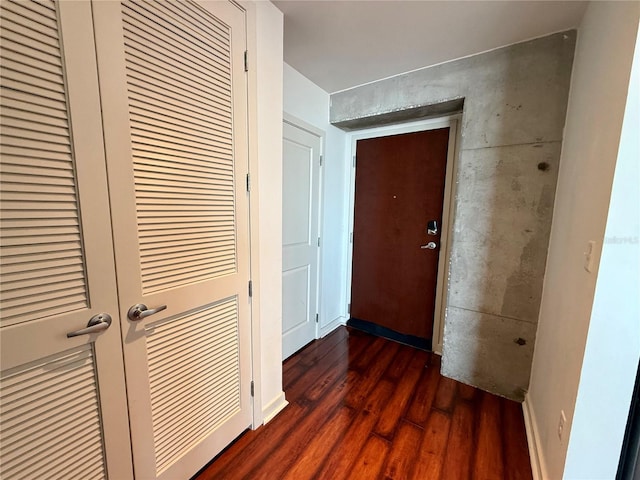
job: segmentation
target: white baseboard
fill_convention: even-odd
[[[522,406],[530,458],[533,477],[533,480],[546,480],[549,478],[547,474],[542,452],[536,420],[534,412],[528,400],[528,395],[526,395]]]
[[[288,405],[288,401],[286,400],[284,392],[281,392],[280,394],[265,407],[264,407],[262,412],[263,416],[263,424],[267,424],[271,420],[281,411]]]
[[[346,325],[346,317],[339,316],[333,320],[328,324],[319,328],[319,339],[324,337],[340,326]]]

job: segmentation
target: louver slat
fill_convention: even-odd
[[[227,167],[231,161],[232,155],[228,152],[229,148],[211,143],[206,149],[201,146],[195,145],[187,140],[178,140],[171,135],[150,135],[143,129],[135,128],[132,132],[137,141],[134,147],[134,155],[147,165],[152,162],[147,162],[145,157],[154,158],[168,162],[168,158],[177,159],[185,165],[173,165],[167,168],[175,168],[179,174],[181,169],[191,172],[193,168],[188,160],[194,159],[195,160],[205,161],[213,155],[218,162],[210,162],[212,169],[220,171],[231,170]],[[215,171],[201,172],[207,175],[215,175]],[[214,165],[219,162],[222,166]],[[226,162],[227,168],[223,168]],[[227,176],[232,174],[225,172]]]
[[[6,57],[18,61],[30,61],[35,60],[34,64],[37,65],[41,62],[49,65],[51,69],[58,69],[61,65],[61,56],[48,53],[52,51],[44,46],[28,45],[23,44],[23,42],[28,43],[32,42],[25,42],[26,39],[14,38],[13,32],[2,30],[6,33],[0,36],[2,40],[2,48],[8,53]]]
[[[191,21],[179,15],[172,16],[171,12],[162,3],[154,3],[152,8],[149,2],[137,2],[134,10],[152,23],[157,24],[161,33],[171,32],[172,43],[186,46],[190,52],[196,52],[202,54],[205,64],[217,63],[218,67],[226,68],[227,60],[230,56],[229,39],[229,34],[226,26],[222,26],[223,31],[222,36],[227,36],[227,41],[221,41],[217,38],[205,35],[196,25],[195,30]],[[206,15],[215,24],[221,25],[218,19],[210,16],[206,11],[199,9],[202,15]],[[212,68],[213,72],[217,72],[218,68]]]
[[[215,132],[213,136],[211,132],[211,124],[199,127],[192,123],[185,123],[177,118],[168,119],[165,117],[160,118],[152,112],[148,111],[142,111],[138,114],[132,114],[132,118],[140,125],[144,125],[147,131],[152,132],[166,132],[167,134],[182,135],[186,134],[191,135],[195,138],[200,139],[224,142],[228,145],[231,145],[231,133],[220,130]]]
[[[158,475],[185,453],[201,439],[212,432],[230,416],[240,409],[239,378],[240,380],[237,298],[233,297],[184,316],[146,327],[147,350],[157,471]]]
[[[6,16],[10,19],[10,15],[17,20],[11,23],[7,23],[7,29],[23,38],[27,38],[34,41],[50,46],[56,46],[58,43],[55,29],[51,29],[49,30],[41,28],[39,30],[35,30],[32,25],[28,24],[28,22],[23,22],[24,17],[20,17],[10,14]]]
[[[129,82],[129,88],[130,106],[134,106],[137,101],[142,109],[149,108],[155,108],[161,115],[178,116],[183,115],[191,121],[197,122],[199,120],[205,122],[212,122],[211,129],[218,128],[229,128],[228,119],[221,113],[213,109],[206,110],[198,107],[200,105],[191,105],[185,102],[183,98],[177,97],[161,90],[156,93],[152,85],[148,84],[139,86],[134,82]],[[189,119],[193,116],[194,120]]]
[[[93,351],[89,344],[2,373],[0,384],[1,399],[0,422],[0,435],[2,443],[2,464],[3,478],[10,479],[55,478],[105,478],[102,437]]]
[[[195,136],[209,138],[213,135],[215,140],[218,136],[222,139],[227,139],[231,144],[231,131],[228,125],[212,123],[210,119],[199,119],[189,113],[188,115],[173,111],[171,116],[165,115],[164,104],[159,104],[155,106],[146,98],[139,102],[135,100],[134,96],[130,91],[130,96],[129,101],[130,105],[136,107],[134,112],[130,112],[130,116],[133,121],[143,124],[153,120],[153,125],[169,130],[174,129],[183,133],[192,134]]]
[[[131,63],[137,67],[136,71],[131,71],[130,74],[144,84],[146,80],[146,75],[135,75],[136,72],[151,75],[161,75],[165,82],[164,86],[168,86],[174,91],[188,95],[196,100],[204,99],[226,110],[230,110],[229,99],[230,87],[222,88],[213,81],[197,72],[197,76],[186,67],[179,68],[167,61],[165,56],[160,60],[150,54],[142,54],[130,47],[127,51]]]
[[[203,135],[193,135],[193,131],[186,129],[181,131],[174,125],[161,124],[159,128],[153,125],[148,119],[140,120],[139,131],[143,136],[157,140],[159,135],[163,135],[162,139],[171,138],[184,138],[185,135],[190,135],[191,146],[198,148],[210,148],[212,143],[218,143],[222,153],[226,153],[231,145],[231,138],[229,134],[226,142],[224,137],[218,136],[218,138],[207,137]]]
[[[164,36],[164,30],[172,28],[171,24],[165,22],[157,16],[141,10],[142,14],[133,9],[129,9],[128,15],[122,19],[127,26],[125,33],[125,39],[132,39],[134,35],[138,37],[139,41],[146,42],[154,50],[158,48],[158,41],[162,42],[166,54],[173,58],[177,64],[188,65],[194,62],[201,74],[206,76],[211,75],[217,75],[216,69],[210,70],[210,61],[207,53],[196,44],[190,43],[187,39],[180,35],[174,36],[168,38]],[[190,51],[190,57],[187,59],[182,55],[186,48]],[[141,24],[148,21],[146,20],[151,20],[152,25],[147,25],[141,28]]]
[[[205,263],[215,260],[217,252],[194,255],[189,250],[181,252],[165,253],[161,255],[153,256],[148,257],[149,262],[155,262],[158,267],[165,268],[173,263],[177,264],[183,262],[185,257],[189,257],[188,260],[194,263],[201,261]],[[167,261],[162,260],[166,257]]]
[[[191,83],[207,84],[208,88],[217,93],[229,92],[231,88],[227,78],[218,71],[210,69],[209,64],[205,62],[203,52],[195,49],[187,62],[180,48],[186,48],[172,43],[171,39],[164,39],[162,51],[158,47],[159,39],[152,30],[140,30],[133,24],[127,23],[128,28],[125,34],[125,40],[134,61],[136,57],[134,47],[139,46],[144,46],[149,55],[140,58],[137,63],[144,61],[151,61],[153,65],[163,65],[168,66],[175,76],[182,76],[187,75]],[[198,67],[197,72],[190,71],[194,66]],[[153,60],[160,57],[164,60]]]
[[[43,115],[34,111],[25,111],[15,107],[17,105],[9,106],[8,103],[3,102],[2,115],[5,117],[11,117],[13,120],[13,125],[20,126],[29,126],[30,128],[43,129],[42,131],[47,131],[57,133],[63,133],[68,126],[63,114],[62,118],[56,118],[50,115]]]
[[[38,319],[45,316],[77,310],[87,306],[87,293],[74,171],[73,148],[70,137],[65,83],[55,7],[54,2],[19,2],[3,1],[1,8],[2,43],[0,53],[3,69],[0,83],[2,94],[0,141],[0,201],[0,266],[4,275],[1,290],[2,326]],[[37,272],[36,277],[27,272]]]
[[[236,272],[235,189],[234,169],[230,34],[228,27],[194,4],[175,5],[161,2],[125,1],[122,6],[129,105],[143,293],[148,294],[229,274]],[[184,55],[185,47],[191,53],[187,62]]]
[[[2,113],[6,112],[9,107],[17,113],[15,117],[29,119],[31,115],[38,115],[40,123],[54,124],[66,128],[68,127],[67,116],[67,111],[63,108],[51,108],[31,103],[27,100],[33,100],[33,96],[24,95],[20,92],[10,92],[10,95],[5,96],[3,91],[2,100]],[[25,100],[18,98],[20,96],[24,97]],[[61,106],[57,102],[56,107]]]
[[[218,174],[204,175],[203,173],[195,174],[191,174],[189,170],[176,168],[165,167],[161,165],[149,165],[142,163],[147,159],[141,159],[137,166],[138,171],[143,173],[145,176],[136,179],[137,185],[150,185],[148,184],[160,185],[164,183],[185,188],[179,191],[190,192],[198,188],[200,184],[205,186],[216,187],[220,190],[229,192],[229,184],[228,177],[231,175]]]
[[[12,2],[12,4],[5,7],[6,11],[14,12],[39,24],[45,26],[49,26],[52,28],[57,29],[57,21],[55,5],[54,1],[41,1],[39,2],[34,1],[30,2]]]
[[[5,60],[3,66],[3,71],[2,76],[15,81],[36,86],[46,90],[48,89],[54,92],[61,93],[65,92],[63,86],[59,83],[62,79],[62,72],[56,73],[52,73],[12,60]]]
[[[193,3],[184,2],[180,4],[176,3],[172,4],[167,3],[162,6],[167,10],[173,12],[174,18],[178,19],[182,18],[187,19],[188,25],[192,25],[205,35],[211,40],[217,42],[226,49],[229,45],[230,41],[228,34],[228,30],[220,22],[207,12],[204,12]]]

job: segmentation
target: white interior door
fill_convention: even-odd
[[[180,2],[111,1],[93,3],[113,224],[135,472],[138,478],[189,478],[251,424],[248,205],[245,178],[248,171],[246,75],[244,71],[244,54],[246,41],[244,12],[233,3],[224,1]],[[138,318],[126,316],[133,305],[145,305],[149,309]]]
[[[2,270],[0,330],[1,358],[0,399],[0,476],[5,479],[66,478],[133,478],[108,198],[90,3],[81,2],[1,1],[1,127],[0,131],[1,229],[0,265]],[[114,321],[96,325],[97,332],[68,337],[69,333],[85,328],[91,317],[108,314]]]
[[[319,201],[321,138],[310,132],[285,121],[283,131],[283,275],[282,281],[283,299],[283,360],[311,341],[316,338],[317,315],[319,238]]]

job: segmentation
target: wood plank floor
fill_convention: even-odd
[[[532,479],[521,405],[440,376],[439,357],[349,328],[341,327],[323,339],[312,343],[283,363],[283,385],[290,405],[268,424],[254,431],[247,431],[193,479],[198,480],[225,479],[331,479],[419,479],[423,480],[492,479],[528,480]]]

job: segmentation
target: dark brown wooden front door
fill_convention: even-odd
[[[432,337],[445,179],[449,128],[361,140],[356,143],[356,163],[353,264],[351,307],[351,318],[381,326],[399,333],[430,340]],[[427,235],[427,229],[429,220],[437,221],[437,235]],[[436,243],[436,249],[420,248],[430,242]]]

